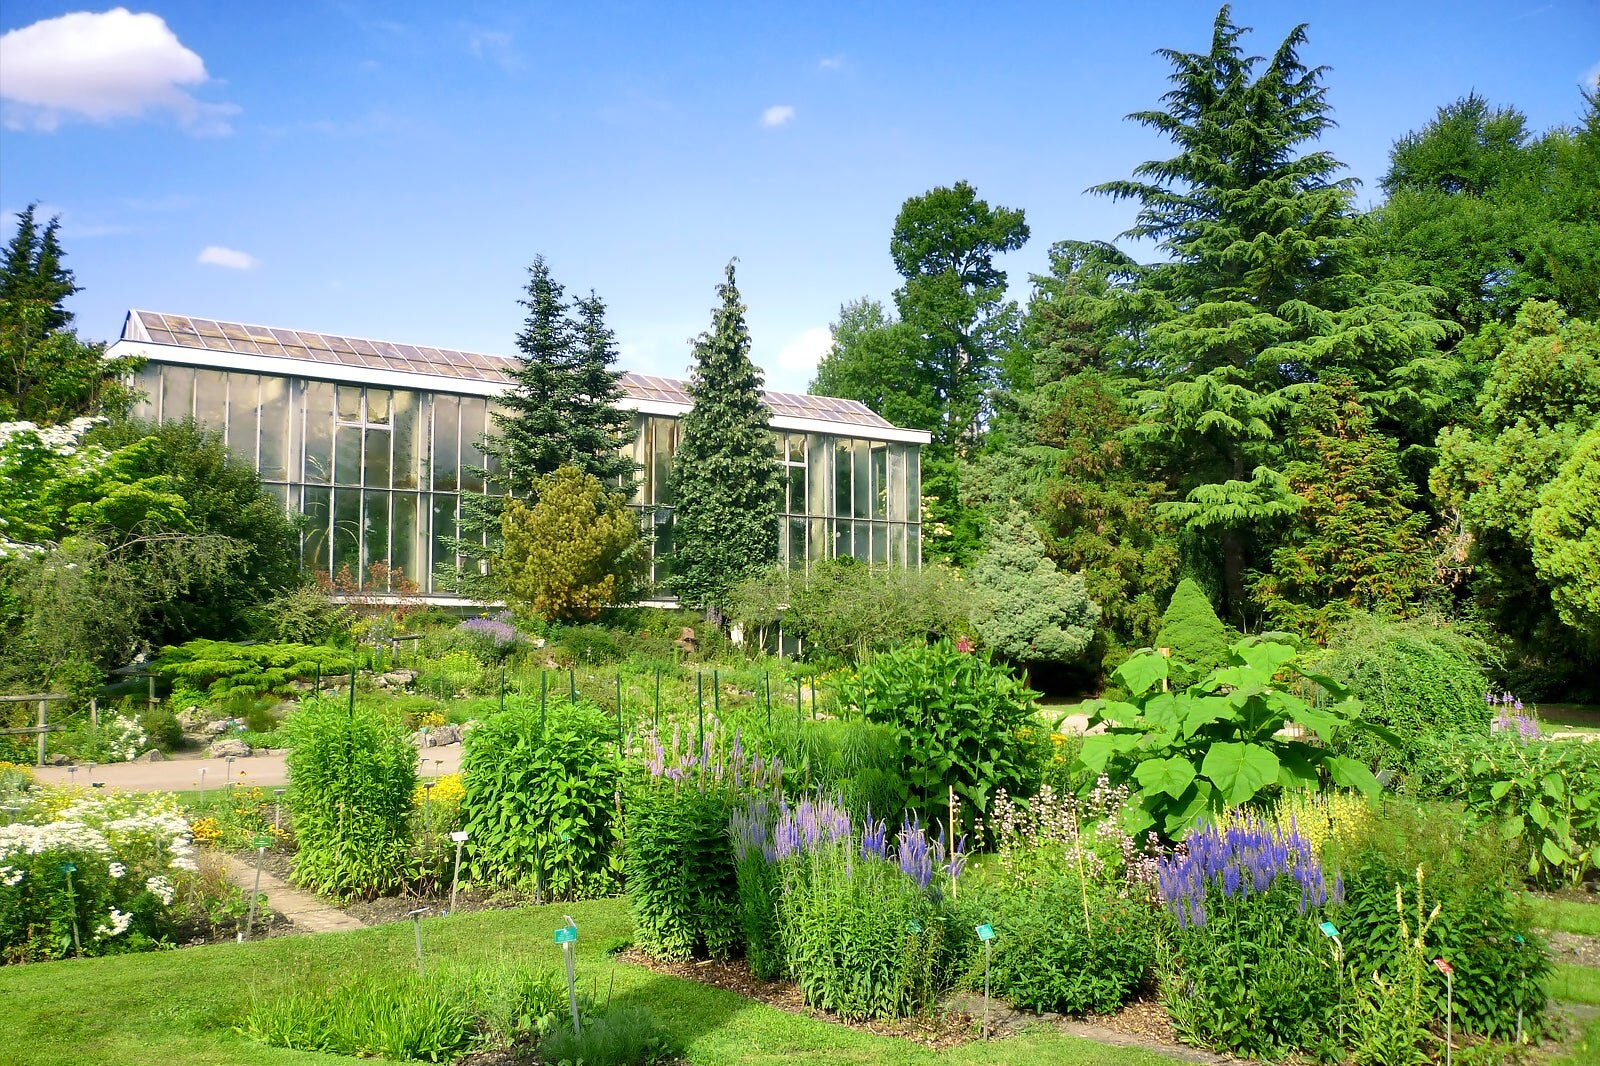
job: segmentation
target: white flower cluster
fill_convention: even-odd
[[[113,906],[109,910],[108,922],[103,922],[96,927],[95,934],[96,939],[110,938],[118,936],[125,932],[130,924],[132,915],[124,912]]]
[[[38,485],[42,477],[53,477],[96,468],[104,464],[111,453],[102,447],[82,445],[82,437],[93,426],[106,420],[102,418],[78,418],[64,425],[45,427],[26,421],[0,423],[0,483],[21,487],[12,498],[26,504],[30,495],[28,485]],[[11,558],[20,559],[40,555],[50,549],[48,545],[14,539],[7,531],[13,525],[0,506],[0,560]]]
[[[103,728],[105,739],[109,749],[111,762],[126,761],[133,761],[148,744],[148,737],[146,732],[136,719],[119,715],[114,715],[105,721]]]
[[[147,879],[145,887],[165,905],[170,905],[174,897],[175,889],[170,879],[164,876],[155,876]]]
[[[29,421],[5,422],[0,424],[0,452],[27,447],[43,449],[62,457],[71,457],[78,451],[82,437],[92,427],[107,420],[99,417],[80,417],[62,425],[43,427]]]

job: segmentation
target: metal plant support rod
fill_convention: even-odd
[[[714,669],[713,674],[713,690],[714,718],[720,722],[720,679],[719,672]]]
[[[547,688],[547,675],[545,671],[541,669],[540,674],[540,716],[541,734],[545,731]]]
[[[654,709],[654,719],[653,724],[659,729],[661,682],[661,669],[658,665],[655,670]]]
[[[575,684],[575,668],[569,668],[569,702],[575,704],[577,700],[577,696]]]
[[[418,969],[419,977],[425,977],[422,941],[420,933],[420,917],[428,912],[428,908],[419,908],[409,912],[408,915],[413,921]]]
[[[622,757],[624,746],[623,705],[623,686],[620,665],[616,678],[616,697],[617,719],[618,751],[619,758]]]

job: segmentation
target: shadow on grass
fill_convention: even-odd
[[[612,996],[602,981],[594,993],[597,1008],[635,1006],[648,1011],[664,1031],[672,1035],[679,1047],[686,1047],[728,1025],[745,1012],[758,1006],[755,1002],[734,992],[699,983],[685,978],[652,974],[639,983],[630,983],[626,989],[617,988]]]

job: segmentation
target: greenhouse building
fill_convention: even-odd
[[[425,597],[440,604],[462,603],[444,583],[463,493],[494,491],[479,444],[519,362],[515,358],[209,320],[134,310],[107,355],[145,360],[133,383],[143,394],[134,414],[156,420],[194,419],[224,435],[228,448],[255,466],[268,489],[306,518],[300,547],[306,569],[368,578],[372,563],[384,563],[416,583]],[[930,439],[926,432],[897,428],[856,401],[768,391],[776,461],[784,470],[785,498],[779,556],[792,569],[842,555],[885,565],[917,567],[920,562],[920,447]],[[633,413],[632,454],[640,466],[639,488],[632,501],[651,530],[653,578],[658,584],[670,568],[673,502],[668,478],[682,415],[691,407],[682,381],[627,373],[621,405]]]

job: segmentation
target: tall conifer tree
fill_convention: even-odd
[[[521,354],[511,389],[498,399],[503,410],[491,414],[491,429],[479,444],[488,461],[487,479],[491,493],[462,495],[461,534],[452,547],[468,563],[454,577],[459,592],[490,599],[500,592],[485,564],[500,551],[500,522],[506,494],[532,500],[539,481],[566,464],[595,477],[605,485],[631,493],[635,467],[631,458],[622,452],[631,417],[617,405],[622,397],[621,372],[612,368],[617,356],[612,333],[604,323],[605,304],[595,295],[570,303],[542,255],[534,259],[522,303],[528,314],[515,342]]]
[[[711,329],[694,342],[694,365],[688,389],[693,405],[683,419],[671,473],[671,490],[677,505],[674,524],[675,548],[670,586],[685,605],[716,611],[734,582],[773,563],[778,555],[780,481],[767,409],[762,400],[762,374],[750,359],[751,341],[731,261],[726,269],[726,282],[717,288],[722,303],[713,312]]]

